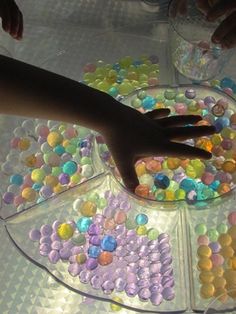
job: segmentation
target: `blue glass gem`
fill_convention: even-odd
[[[105,235],[102,240],[101,242],[101,246],[102,250],[112,252],[116,249],[117,245],[117,241],[116,240],[113,236],[107,235]]]
[[[77,222],[76,224],[77,228],[80,232],[87,232],[87,229],[88,231],[90,225],[92,224],[92,219],[91,219],[87,217],[81,217]]]
[[[154,178],[154,182],[155,186],[162,189],[166,189],[169,186],[170,182],[169,178],[165,175],[163,173],[160,173],[156,174]]]
[[[220,84],[221,88],[232,88],[233,84],[234,86],[234,81],[230,78],[229,77],[225,77],[221,80]]]
[[[73,175],[77,170],[77,163],[73,161],[68,161],[64,163],[63,168],[63,172],[69,175]]]
[[[96,246],[90,246],[88,250],[88,253],[89,257],[94,258],[96,258],[100,255],[101,251],[100,247]]]
[[[187,192],[192,191],[190,190],[194,190],[196,189],[196,185],[195,181],[189,178],[184,178],[186,179],[183,179],[180,183],[179,187]]]
[[[39,183],[34,183],[32,187],[35,191],[39,191],[43,185]]]
[[[148,216],[144,214],[138,214],[135,219],[135,220],[138,226],[139,225],[144,225],[148,223]]]
[[[156,101],[153,97],[149,96],[146,96],[142,101],[142,105],[144,109],[148,110],[153,109],[153,108],[155,105]]]
[[[10,183],[13,184],[18,185],[18,186],[22,185],[23,181],[23,179],[22,175],[18,174],[15,174],[11,176],[10,179]]]
[[[65,153],[65,148],[61,145],[57,145],[53,150],[54,152],[60,156],[64,153]]]

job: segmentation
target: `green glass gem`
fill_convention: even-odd
[[[166,99],[170,100],[175,99],[176,93],[173,89],[167,89],[166,91],[165,89],[164,95]]]
[[[65,151],[70,154],[73,155],[76,153],[76,146],[70,144],[66,146]]]
[[[156,240],[159,234],[158,230],[154,228],[152,228],[148,230],[147,235],[150,240]]]
[[[225,233],[227,233],[228,229],[228,226],[226,224],[222,223],[217,226],[217,230],[220,234]]]
[[[184,94],[182,93],[178,93],[175,97],[175,101],[180,103],[185,102],[186,98]]]
[[[211,228],[213,229],[209,229],[207,232],[207,234],[211,242],[215,242],[217,241],[219,236],[219,232],[215,229]]]
[[[97,203],[98,208],[102,209],[106,207],[107,205],[107,200],[104,198],[100,198]]]
[[[173,107],[175,104],[176,103],[175,100],[165,100],[164,104],[169,107]]]
[[[195,230],[196,234],[199,235],[205,235],[207,231],[207,228],[205,224],[203,223],[199,223],[201,224],[196,225]]]
[[[95,192],[91,192],[91,194],[90,192],[87,198],[87,200],[88,200],[92,202],[97,203],[99,200],[99,194]]]
[[[93,164],[92,163],[91,158],[90,158],[86,156],[85,156],[83,157],[82,157],[80,161],[81,165]]]
[[[147,95],[146,91],[142,90],[138,92],[137,97],[142,100],[143,99],[147,96]]]
[[[134,219],[128,218],[125,223],[125,225],[128,230],[134,229],[138,226],[137,225]]]
[[[163,190],[158,189],[155,193],[155,196],[156,200],[161,201],[163,201],[165,198],[165,192],[161,191]]]
[[[131,103],[132,107],[136,108],[140,108],[142,105],[142,103],[141,99],[137,98],[133,98],[135,99],[132,99]]]
[[[85,244],[86,242],[86,238],[84,234],[78,234],[80,235],[73,236],[71,240],[74,245],[81,246]]]
[[[62,171],[61,167],[52,167],[52,172],[50,173],[54,176],[59,176],[62,172]]]
[[[155,96],[156,101],[159,103],[163,103],[165,100],[165,99],[164,95],[158,94]]]

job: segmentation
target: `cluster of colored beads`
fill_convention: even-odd
[[[228,77],[225,77],[220,80],[215,79],[209,82],[204,82],[204,85],[210,86],[216,89],[224,92],[230,96],[234,97],[236,100],[236,83],[232,78]]]
[[[202,298],[207,299],[221,296],[220,301],[225,302],[228,296],[228,291],[235,289],[236,271],[236,259],[235,255],[236,251],[236,212],[231,212],[228,216],[228,223],[221,223],[215,228],[208,229],[204,223],[200,223],[195,227],[195,231],[198,236],[197,242],[199,246],[197,250],[198,262],[199,278],[200,284],[201,282],[200,294]]]
[[[200,98],[201,89],[197,89],[189,88],[185,90],[150,88],[151,89],[137,91],[135,95],[128,97],[124,103],[133,107],[144,113],[159,108],[170,108],[172,115],[179,115],[194,114],[202,116],[202,120],[195,124],[198,126],[205,125],[214,125],[216,129],[216,133],[210,136],[188,140],[186,143],[211,152],[213,156],[212,160],[208,161],[196,159],[194,160],[173,158],[169,157],[151,157],[140,160],[136,163],[135,168],[140,183],[135,190],[136,194],[142,197],[148,198],[160,201],[167,201],[186,200],[188,204],[192,204],[217,197],[228,192],[235,186],[236,160],[236,147],[234,143],[236,136],[236,115],[229,99],[223,98],[216,99],[212,96],[207,96]],[[96,137],[100,148],[100,156],[111,168],[115,167],[114,162],[106,146],[100,137]],[[120,177],[116,168],[114,174]]]
[[[100,90],[106,92],[115,98],[119,95],[126,95],[138,88],[143,87],[153,86],[158,84],[158,75],[159,71],[158,58],[154,56],[143,56],[138,59],[133,59],[132,57],[128,56],[122,58],[117,62],[113,64],[107,64],[100,60],[95,63],[89,63],[84,66],[83,82],[89,86]]]
[[[19,211],[31,204],[37,203],[65,190],[87,179],[93,175],[94,171],[91,157],[92,145],[92,138],[91,131],[85,128],[77,126],[62,124],[52,121],[50,121],[46,124],[30,120],[26,120],[22,123],[22,127],[17,127],[14,131],[14,136],[10,142],[11,150],[7,156],[6,161],[1,167],[3,174],[9,176],[9,183],[3,195],[3,204],[12,205]]]
[[[106,191],[103,197],[92,191],[85,199],[79,198],[73,204],[73,208],[79,217],[77,221],[60,222],[55,220],[52,225],[44,225],[37,229],[30,230],[29,237],[32,241],[39,242],[39,253],[48,258],[49,262],[55,264],[61,261],[69,263],[68,270],[71,276],[78,277],[81,283],[89,284],[95,289],[99,289],[108,295],[113,292],[125,292],[128,297],[137,297],[142,301],[148,301],[157,306],[165,300],[170,301],[175,297],[174,288],[174,279],[171,250],[169,235],[165,233],[160,233],[154,228],[148,228],[148,216],[144,213],[138,213],[135,217],[128,213],[132,210],[127,194],[123,193],[114,194],[110,191]]]

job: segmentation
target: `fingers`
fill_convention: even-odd
[[[221,42],[221,44],[223,48],[228,48],[228,49],[232,48],[236,46],[236,26],[232,31],[231,33],[226,36],[225,36]]]
[[[0,11],[0,15],[2,19],[2,26],[3,30],[9,33],[12,37],[16,39],[20,39],[22,38],[23,28],[23,17],[21,12],[18,7],[14,1],[7,0],[2,2]]]
[[[165,130],[165,132],[169,138],[174,139],[182,140],[194,138],[204,136],[211,135],[215,133],[215,127],[213,126],[201,126],[197,127],[183,127],[169,128]]]
[[[170,113],[170,109],[166,108],[162,109],[158,109],[145,113],[145,115],[152,119],[157,119],[161,117],[165,117],[169,115]]]
[[[122,178],[124,183],[126,187],[130,192],[134,192],[135,189],[139,183],[137,176],[135,171],[134,164],[133,160],[130,158],[127,159],[127,156],[123,156],[119,158],[115,158],[115,162]]]
[[[203,119],[201,118],[203,117],[196,115],[187,115],[183,116],[172,116],[167,118],[163,118],[158,120],[158,125],[162,126],[160,127],[165,127],[178,126],[190,124],[194,124]]]
[[[196,5],[200,12],[201,12],[206,16],[209,11],[211,7],[209,4],[209,1],[203,0],[197,0],[196,3]]]
[[[218,1],[210,10],[207,15],[207,19],[210,21],[213,21],[222,16],[229,11],[230,11],[236,8],[236,2],[231,0],[220,0],[222,1]]]
[[[234,42],[236,35],[235,31],[236,27],[236,12],[234,12],[225,19],[217,28],[212,36],[212,41],[215,43],[222,43],[222,45],[227,43],[231,44],[230,43]]]
[[[202,149],[195,147],[189,146],[185,144],[181,143],[169,142],[168,145],[168,152],[166,148],[166,151],[168,154],[168,156],[186,158],[191,158],[210,159],[212,155],[212,154]]]

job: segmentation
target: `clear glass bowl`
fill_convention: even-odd
[[[206,80],[211,79],[220,73],[232,54],[232,49],[222,49],[221,46],[213,44],[211,41],[211,37],[214,31],[219,24],[220,20],[216,22],[208,22],[202,12],[197,8],[196,1],[188,1],[188,8],[186,16],[181,16],[175,13],[175,5],[176,1],[172,1],[169,7],[170,40],[172,62],[178,71],[185,76],[193,80],[203,81]]]
[[[214,299],[209,305],[205,311],[204,314],[215,314],[220,313],[229,314],[236,313],[236,290],[230,290],[226,292],[221,294],[218,298]],[[233,296],[233,298],[231,297],[229,296]]]

